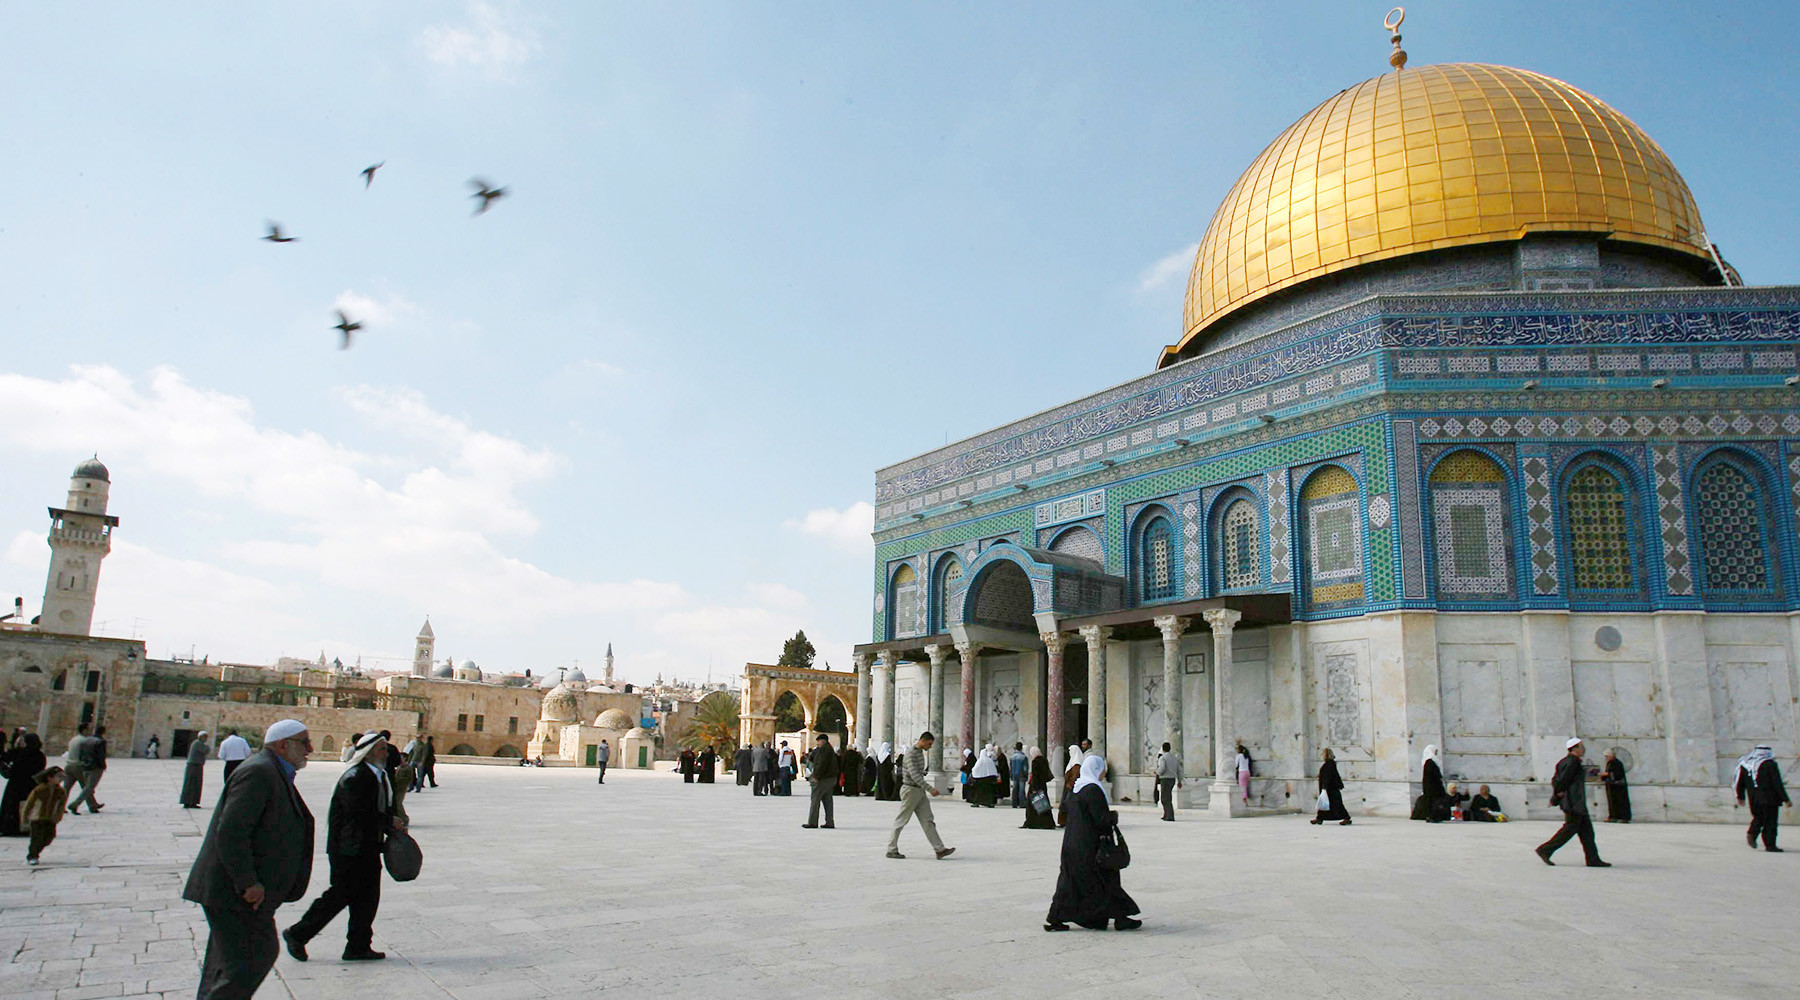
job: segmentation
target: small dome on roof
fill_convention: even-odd
[[[575,723],[579,717],[579,695],[573,688],[559,684],[546,695],[542,703],[540,718],[543,720],[566,723]]]
[[[650,740],[653,737],[649,731],[641,727],[634,727],[624,734],[626,739]]]
[[[564,681],[575,682],[584,682],[588,680],[583,672],[577,667],[568,671],[564,677]]]
[[[78,465],[72,474],[72,478],[96,479],[105,482],[110,482],[108,468],[98,460],[96,456]]]
[[[596,728],[624,731],[633,728],[635,723],[631,716],[618,708],[604,710],[596,719],[594,724]]]
[[[447,663],[433,669],[432,676],[439,678],[454,678],[454,668]]]

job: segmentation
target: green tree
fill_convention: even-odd
[[[738,744],[740,728],[738,695],[722,692],[714,692],[704,697],[698,704],[692,721],[679,740],[680,745],[689,749],[700,750],[710,744],[728,759]]]
[[[797,696],[792,691],[785,691],[777,700],[774,708],[777,732],[796,732],[805,728],[805,712]]]
[[[803,630],[798,630],[794,636],[786,641],[777,666],[801,669],[812,669],[816,653],[815,647],[807,638]]]

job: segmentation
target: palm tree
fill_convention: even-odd
[[[738,696],[724,692],[715,692],[708,695],[698,703],[692,722],[679,739],[680,746],[698,751],[710,744],[729,760],[733,750],[737,745],[740,728]]]

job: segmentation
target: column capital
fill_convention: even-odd
[[[1242,613],[1236,610],[1223,608],[1208,609],[1202,613],[1211,630],[1215,633],[1229,634],[1242,617]]]
[[[874,666],[883,669],[890,669],[897,663],[898,657],[892,650],[882,650],[876,655]]]
[[[960,660],[966,664],[972,662],[975,656],[977,656],[983,647],[977,643],[971,642],[967,643],[956,643],[955,646]]]
[[[1164,615],[1153,618],[1153,624],[1161,631],[1164,642],[1172,642],[1179,639],[1186,630],[1186,621],[1179,616],[1173,615]]]
[[[861,673],[866,672],[869,668],[873,659],[873,654],[865,652],[853,654],[853,668],[856,672]]]
[[[1045,645],[1047,651],[1054,655],[1061,655],[1065,650],[1067,645],[1068,637],[1066,633],[1059,631],[1045,631],[1040,633],[1040,638]]]
[[[944,645],[936,644],[929,644],[923,647],[929,659],[930,664],[934,666],[942,663],[948,655],[949,647]]]
[[[1111,636],[1112,632],[1111,628],[1106,626],[1091,625],[1082,627],[1078,630],[1083,639],[1090,647],[1098,644]]]

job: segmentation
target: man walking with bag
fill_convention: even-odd
[[[927,730],[904,755],[901,762],[901,808],[894,822],[886,855],[889,859],[905,859],[898,849],[899,837],[911,818],[916,815],[920,825],[937,858],[941,860],[953,853],[955,848],[945,847],[936,829],[934,817],[928,797],[936,797],[939,793],[927,783],[926,755],[936,740],[934,735]]]
[[[385,764],[386,741],[377,731],[358,739],[351,760],[336,785],[328,814],[327,854],[330,867],[330,884],[297,922],[281,934],[290,955],[298,961],[307,961],[306,944],[345,907],[350,910],[344,961],[381,960],[387,956],[372,949],[372,927],[380,902],[383,851],[389,831],[403,829],[403,823],[394,813],[394,794]]]
[[[1551,805],[1560,805],[1565,817],[1563,824],[1552,838],[1534,850],[1546,865],[1554,866],[1550,856],[1573,837],[1579,837],[1586,859],[1586,864],[1591,867],[1611,867],[1599,857],[1585,793],[1585,770],[1582,760],[1584,746],[1580,738],[1571,738],[1566,745],[1568,754],[1557,766],[1553,779]]]
[[[278,950],[275,913],[280,904],[303,899],[310,878],[314,843],[314,819],[294,785],[295,772],[306,765],[311,742],[305,725],[292,718],[274,723],[266,732],[263,750],[249,759],[224,789],[183,891],[182,898],[201,904],[210,930],[198,995],[201,1000],[250,1000],[276,961]]]

